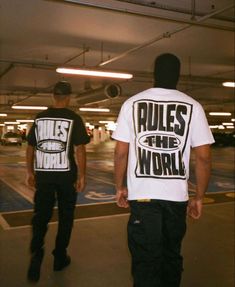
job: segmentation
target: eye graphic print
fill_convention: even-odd
[[[180,139],[172,135],[163,134],[149,133],[151,134],[146,134],[141,136],[138,140],[139,145],[145,148],[153,150],[161,150],[170,151],[177,150],[179,147],[181,143]]]
[[[42,140],[44,141],[40,141],[37,146],[37,149],[43,152],[50,153],[59,153],[64,151],[66,147],[65,148],[65,143],[61,142],[62,141],[52,140]]]

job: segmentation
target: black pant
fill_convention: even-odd
[[[59,184],[61,183],[38,183],[36,187],[36,191],[34,200],[35,204],[34,209],[34,215],[32,221],[32,230],[33,232],[31,244],[31,252],[34,253],[38,251],[43,248],[44,242],[44,238],[47,231],[48,223],[52,217],[53,209],[57,197],[58,205],[58,213],[59,219],[58,230],[55,244],[54,255],[63,256],[66,252],[70,239],[73,223],[74,215],[74,211],[76,202],[77,194],[73,183]]]
[[[180,287],[181,275],[183,269],[183,259],[180,254],[181,250],[181,243],[186,231],[186,218],[187,202],[175,202],[159,200],[154,200],[150,202],[142,202],[130,201],[131,214],[128,224],[128,243],[132,258],[132,273],[134,281],[134,287]]]

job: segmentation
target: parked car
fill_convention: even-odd
[[[20,145],[21,147],[22,143],[22,138],[20,134],[13,132],[8,132],[3,135],[2,134],[1,143],[3,145],[13,144]]]

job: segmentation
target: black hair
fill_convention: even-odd
[[[72,92],[71,84],[65,81],[60,81],[56,83],[53,90],[53,94],[56,96],[66,96],[71,94]]]
[[[155,59],[154,68],[154,86],[156,87],[170,89],[176,89],[176,85],[177,85],[180,73],[180,60],[175,55],[168,53],[166,53],[159,56]]]

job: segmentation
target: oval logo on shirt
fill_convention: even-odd
[[[149,133],[151,134],[146,134],[141,136],[138,141],[138,142],[142,147],[155,150],[162,150],[167,151],[174,150],[178,149],[178,148],[181,143],[181,142],[177,137],[169,135],[163,134]]]
[[[50,153],[54,153],[63,152],[65,149],[65,144],[63,142],[56,140],[42,140],[44,141],[40,141],[37,146],[37,149],[43,152]]]

